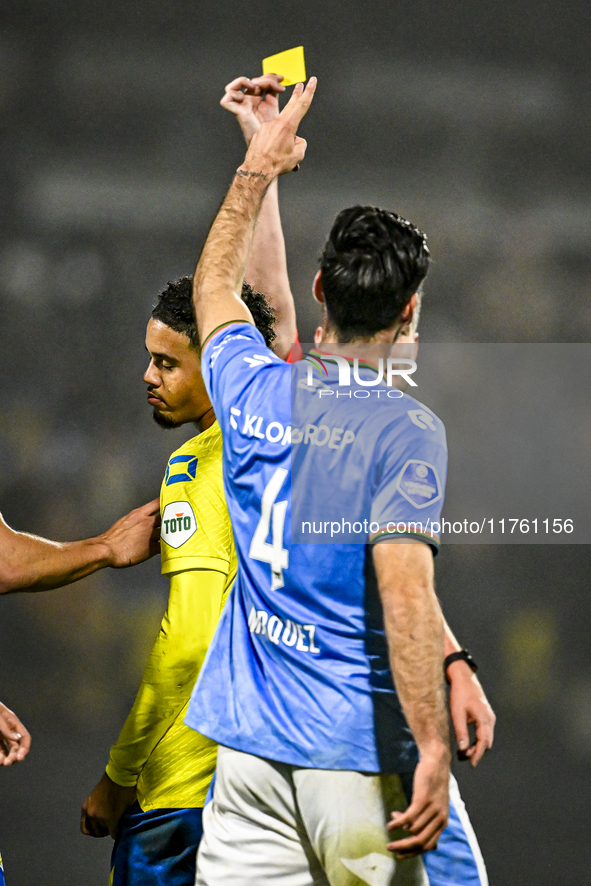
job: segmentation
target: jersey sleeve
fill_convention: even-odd
[[[118,738],[111,750],[106,772],[113,781],[122,786],[134,786],[149,756],[170,727],[189,699],[217,625],[224,600],[226,577],[218,571],[196,570],[175,574],[171,579],[171,600],[175,597],[175,605],[168,608],[163,620],[159,635],[150,654],[135,701]]]
[[[412,537],[430,544],[436,554],[439,547],[441,528],[441,510],[443,505],[447,468],[447,449],[444,426],[433,413],[423,413],[429,416],[429,422],[420,422],[426,427],[418,426],[408,417],[417,413],[409,410],[397,432],[384,434],[375,491],[372,498],[370,542],[377,542],[402,536]]]
[[[205,343],[202,354],[202,372],[205,384],[225,439],[231,439],[232,430],[246,431],[246,436],[258,437],[256,420],[272,414],[274,421],[290,425],[290,404],[289,387],[291,370],[287,363],[279,358],[267,347],[261,334],[252,324],[237,321],[226,325],[215,331]],[[283,396],[275,396],[284,381],[287,386]]]
[[[190,443],[173,453],[169,461],[161,489],[161,571],[166,575],[191,569],[206,569],[228,574],[233,556],[233,544],[232,531],[223,489],[221,449],[221,435],[218,428],[217,433],[209,434],[207,443],[201,442],[194,446]]]

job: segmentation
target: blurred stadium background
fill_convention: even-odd
[[[11,525],[62,540],[98,533],[128,509],[156,495],[168,455],[190,432],[161,432],[151,421],[142,383],[144,326],[157,293],[169,279],[192,272],[201,243],[242,151],[236,124],[217,106],[225,83],[238,74],[256,75],[263,57],[303,42],[309,71],[320,78],[317,99],[301,131],[310,144],[302,172],[281,182],[283,216],[302,339],[310,339],[318,317],[308,292],[324,236],[337,210],[353,202],[374,203],[396,209],[428,232],[434,258],[421,327],[423,341],[586,342],[591,339],[590,73],[590,5],[504,0],[492,4],[327,0],[314,3],[211,2],[4,0],[0,32],[0,506]],[[479,661],[481,678],[499,717],[496,747],[476,772],[455,767],[494,883],[554,886],[588,882],[591,859],[587,810],[591,784],[591,694],[589,556],[586,546],[447,546],[438,560],[439,592],[450,624]],[[94,841],[78,834],[79,805],[98,779],[131,700],[165,605],[167,587],[155,561],[129,572],[104,572],[71,588],[44,595],[4,597],[0,602],[0,698],[16,709],[35,737],[28,762],[0,773],[0,842],[10,886],[100,886],[107,883],[110,840]]]

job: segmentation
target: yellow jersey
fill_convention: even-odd
[[[161,551],[162,573],[170,577],[169,599],[158,637],[149,657],[135,702],[116,743],[112,748],[106,772],[113,781],[124,786],[136,785],[138,802],[144,811],[162,808],[190,808],[202,806],[215,768],[217,744],[186,726],[183,722],[190,696],[236,573],[236,558],[231,525],[224,496],[222,474],[222,436],[217,420],[210,428],[188,441],[170,456],[161,490]]]

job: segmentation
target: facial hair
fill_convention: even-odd
[[[176,422],[172,419],[165,416],[161,414],[154,408],[152,415],[153,419],[158,426],[164,429],[175,429],[181,426],[182,423]]]

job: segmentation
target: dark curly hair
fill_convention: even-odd
[[[430,258],[425,235],[408,221],[392,212],[368,206],[355,206],[339,212],[320,258],[321,280],[328,316],[336,330],[340,341],[349,341],[373,335],[393,326],[414,293],[418,291],[428,271]]]
[[[158,301],[152,311],[152,318],[160,321],[174,330],[187,336],[194,347],[199,350],[199,337],[195,321],[192,297],[193,280],[192,276],[185,276],[174,282],[169,282],[165,288],[158,297]],[[256,326],[263,336],[267,345],[271,346],[276,337],[273,327],[275,322],[275,316],[264,295],[254,290],[248,283],[243,282],[241,297],[251,312]]]

